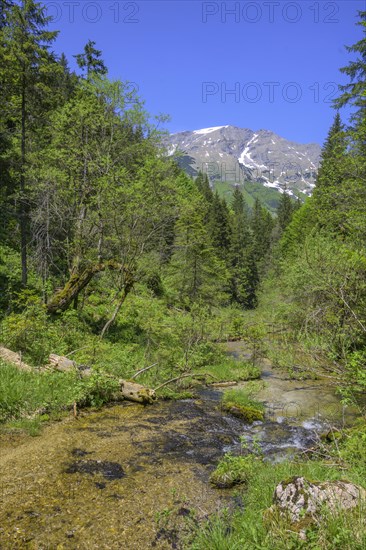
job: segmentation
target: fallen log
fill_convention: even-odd
[[[65,372],[72,370],[76,368],[76,363],[73,361],[65,357],[56,355],[57,354],[50,354],[49,357],[49,366],[50,366],[55,369],[60,371]]]
[[[144,404],[151,403],[156,399],[155,391],[135,382],[132,380],[119,379],[118,381],[121,394],[123,398],[130,401]],[[77,371],[81,377],[87,377],[91,375],[92,371],[89,367],[82,365],[78,365],[73,361],[65,357],[52,354],[49,357],[50,364],[47,366],[63,372]],[[105,375],[110,377],[110,375]]]
[[[54,354],[50,354],[49,359],[49,364],[40,368],[33,368],[22,361],[21,354],[12,351],[4,347],[0,347],[0,357],[6,362],[23,371],[39,373],[44,371],[55,370],[62,372],[76,372],[83,378],[92,375],[92,369],[84,365],[78,365],[73,361],[65,357]],[[145,404],[152,403],[156,398],[155,391],[139,384],[132,380],[118,379],[120,393],[120,397],[129,401]],[[110,375],[104,375],[109,377],[114,378]]]
[[[4,347],[0,347],[0,357],[5,361],[17,367],[18,369],[30,372],[35,370],[30,366],[24,362],[22,361],[22,357],[20,353],[16,353]]]
[[[193,379],[200,380],[204,380],[208,376],[214,379],[218,379],[215,376],[209,373],[193,374],[195,373],[183,373],[183,374],[177,377],[175,377],[166,381],[160,385],[154,390],[155,392],[168,385],[177,381],[180,381],[181,379],[189,377]]]
[[[236,381],[224,381],[220,382],[214,382],[209,385],[212,387],[228,387],[237,385],[239,383]]]
[[[154,390],[145,387],[133,381],[120,379],[119,381],[121,394],[127,400],[131,401],[145,404],[152,403],[156,398],[156,394]]]

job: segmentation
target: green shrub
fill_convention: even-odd
[[[80,347],[81,342],[85,345],[91,338],[85,325],[81,320],[77,312],[73,310],[66,311],[56,320],[51,319],[47,314],[45,306],[41,302],[38,296],[31,291],[23,291],[18,295],[17,304],[21,311],[11,313],[2,321],[0,341],[7,347],[16,352],[22,352],[25,361],[36,366],[41,366],[48,363],[48,357],[50,353],[56,353],[62,355]]]
[[[228,452],[220,461],[214,472],[210,475],[210,482],[219,488],[229,488],[237,484],[247,483],[253,472],[253,468],[255,468],[258,461],[258,458],[253,455],[241,456],[235,456]]]
[[[99,369],[92,372],[91,376],[79,379],[75,385],[75,393],[76,397],[75,399],[80,405],[98,407],[110,401],[119,388],[119,383],[117,379],[107,376]]]

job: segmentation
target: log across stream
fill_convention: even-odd
[[[297,450],[311,446],[317,431],[327,430],[327,424],[351,420],[353,414],[343,410],[326,381],[287,381],[267,366],[264,373],[266,382],[261,398],[267,405],[267,420],[250,426],[222,412],[219,406],[220,392],[217,388],[203,390],[198,398],[174,402],[160,401],[146,407],[126,402],[96,412],[82,413],[78,419],[69,418],[47,427],[39,437],[33,438],[2,433],[0,437],[0,548],[75,549],[116,549],[181,548],[189,530],[190,512],[194,510],[194,522],[203,520],[224,507],[234,508],[242,503],[229,492],[212,488],[208,482],[209,476],[220,458],[228,450],[238,450],[244,436],[249,444],[256,439],[270,460],[278,460]],[[240,344],[236,343],[235,353],[240,352]],[[326,417],[327,406],[332,418]]]

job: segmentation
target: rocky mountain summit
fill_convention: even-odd
[[[242,184],[246,182],[255,182],[282,192],[286,190],[289,194],[296,195],[300,192],[311,196],[315,183],[320,157],[321,148],[317,143],[301,144],[289,141],[268,130],[260,130],[256,131],[227,125],[171,134],[167,140],[166,145],[168,154],[177,156],[178,163],[191,175],[196,176],[199,170],[208,174],[211,182],[228,182],[232,184]]]

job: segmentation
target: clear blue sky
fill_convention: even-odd
[[[61,30],[55,48],[58,53],[65,52],[72,67],[76,67],[72,55],[81,52],[88,39],[96,41],[97,48],[101,49],[111,77],[135,82],[150,114],[168,113],[172,120],[166,125],[169,131],[174,132],[228,124],[255,130],[265,128],[294,141],[323,143],[334,115],[329,100],[335,96],[336,84],[347,81],[338,70],[352,59],[343,46],[353,44],[362,37],[361,28],[356,26],[357,11],[366,9],[364,0],[347,0],[343,1],[311,0],[284,1],[280,0],[212,2],[169,0],[125,0],[46,0],[49,15],[56,17],[52,28]]]

